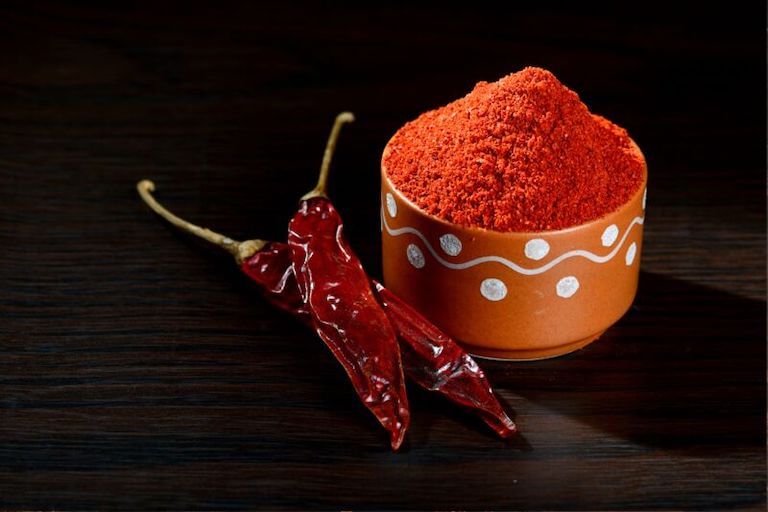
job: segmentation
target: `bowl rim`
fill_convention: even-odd
[[[381,159],[381,175],[391,189],[397,196],[398,200],[402,201],[417,212],[435,222],[455,231],[463,231],[479,237],[498,236],[512,238],[530,238],[537,235],[545,235],[549,237],[560,235],[566,235],[592,228],[598,225],[603,225],[607,220],[621,215],[635,203],[639,196],[646,193],[648,179],[647,162],[642,151],[633,139],[629,138],[632,149],[640,156],[642,163],[642,179],[640,185],[633,195],[624,203],[616,209],[598,218],[579,224],[562,229],[533,231],[503,231],[473,226],[468,226],[454,223],[438,217],[423,210],[404,195],[391,181],[388,175],[384,160],[391,150],[390,146],[396,134],[390,138],[385,147]]]

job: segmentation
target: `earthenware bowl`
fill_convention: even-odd
[[[597,339],[628,310],[636,294],[645,210],[647,171],[644,164],[642,185],[630,200],[619,209],[597,220],[563,230],[521,233],[496,231],[459,226],[425,213],[398,191],[388,179],[383,157],[381,177],[381,206],[384,281],[387,287],[414,306],[445,332],[459,341],[475,356],[509,360],[529,360],[553,357],[574,351]]]

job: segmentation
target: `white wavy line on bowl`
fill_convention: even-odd
[[[472,267],[483,263],[492,262],[500,263],[514,271],[524,275],[537,275],[545,272],[567,259],[574,257],[583,257],[593,262],[602,264],[611,260],[621,249],[633,227],[644,223],[644,217],[635,217],[625,231],[620,241],[612,251],[604,256],[600,256],[586,250],[578,249],[567,252],[539,267],[530,269],[522,267],[507,259],[499,256],[483,256],[461,263],[453,263],[442,258],[422,233],[413,227],[391,228],[388,224],[382,208],[381,214],[384,226],[388,234],[392,236],[399,236],[405,234],[413,234],[423,241],[426,247],[435,259],[444,266],[451,269],[460,270]]]

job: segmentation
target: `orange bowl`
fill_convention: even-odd
[[[645,210],[647,168],[644,162],[643,183],[630,200],[617,210],[599,219],[562,230],[535,232],[503,232],[457,225],[425,213],[394,187],[387,176],[383,156],[381,176],[381,208],[384,280],[387,287],[407,301],[448,334],[461,342],[470,353],[482,357],[509,360],[530,360],[554,357],[574,351],[597,339],[628,310],[636,294]]]

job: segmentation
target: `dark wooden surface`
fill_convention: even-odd
[[[0,6],[0,509],[581,509],[763,509],[765,497],[765,14],[732,4],[682,7],[634,5],[632,13],[572,11],[499,11],[493,7],[416,9],[225,6],[202,8],[181,4],[66,4],[16,2]],[[139,201],[133,187],[139,178],[155,178],[161,199],[181,215],[236,236],[280,237],[297,198],[312,185],[330,122],[337,110],[354,110],[359,121],[344,133],[334,171],[332,193],[348,223],[350,239],[373,274],[379,274],[378,159],[384,143],[401,123],[464,93],[479,79],[492,80],[530,63],[548,67],[597,111],[628,128],[648,156],[650,185],[641,289],[633,310],[599,342],[569,357],[527,364],[483,363],[497,390],[514,410],[524,437],[509,447],[495,439],[478,422],[439,400],[412,390],[413,425],[403,453],[390,453],[384,435],[357,401],[337,364],[313,335],[266,304],[227,259],[165,228]]]

